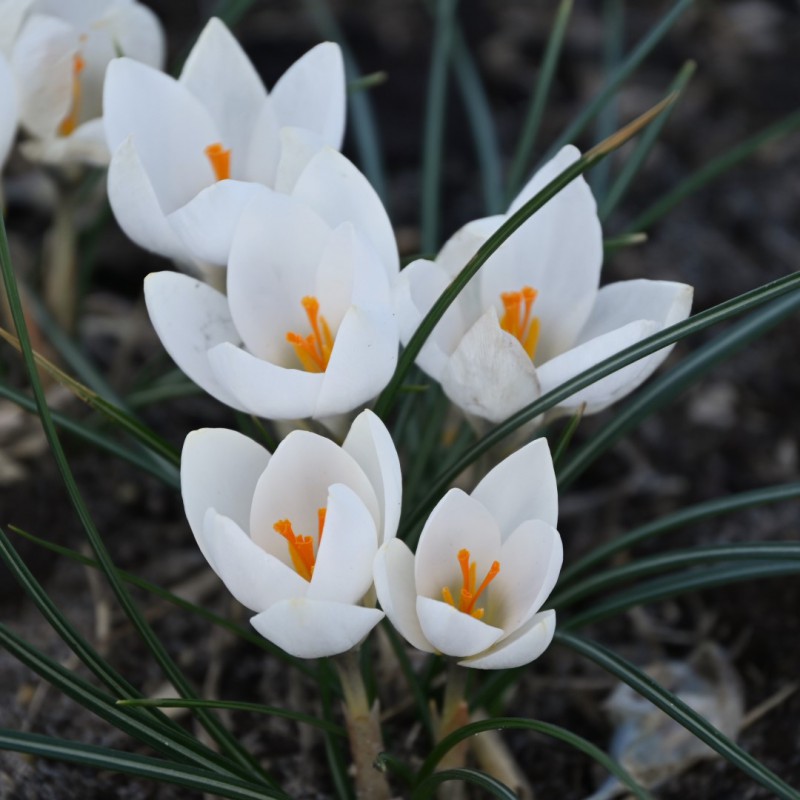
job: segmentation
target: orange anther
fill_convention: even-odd
[[[485,612],[483,608],[476,609],[474,605],[500,571],[500,565],[499,561],[494,561],[480,585],[476,589],[477,577],[477,562],[471,561],[469,549],[461,549],[457,555],[462,575],[462,586],[459,597],[458,610],[479,619],[483,618]],[[447,587],[443,587],[442,596],[445,602],[452,606],[456,607],[451,590]]]
[[[334,339],[325,317],[319,314],[319,302],[314,296],[305,296],[301,301],[310,325],[312,333],[305,337],[293,332],[287,332],[286,337],[287,341],[293,346],[297,356],[305,370],[311,372],[324,372],[329,362],[333,347]]]
[[[540,319],[531,316],[532,308],[538,294],[536,290],[529,286],[525,286],[519,291],[502,293],[501,298],[504,308],[504,313],[500,323],[501,328],[519,340],[529,357],[533,360],[538,342],[540,327]]]
[[[205,148],[205,153],[210,162],[217,181],[225,180],[230,178],[231,150],[224,148],[221,142],[217,142],[210,145]]]
[[[67,136],[74,132],[78,125],[80,112],[81,98],[81,86],[80,75],[83,71],[86,65],[85,61],[79,53],[74,53],[72,68],[73,72],[72,83],[72,100],[69,112],[59,125],[58,130],[58,134],[62,136]]]

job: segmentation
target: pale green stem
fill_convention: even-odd
[[[358,660],[358,651],[352,650],[335,658],[334,662],[338,672],[344,697],[344,711],[352,755],[355,767],[356,797],[360,800],[389,800],[391,793],[385,774],[375,766],[376,758],[384,749],[380,725],[377,701],[370,707]]]
[[[436,736],[438,742],[456,730],[469,723],[469,712],[465,697],[468,670],[457,665],[456,661],[449,659],[443,701]],[[461,768],[465,766],[470,740],[466,740],[448,751],[438,764],[437,771]],[[438,800],[461,800],[465,795],[463,782],[449,781],[440,786],[437,793]]]
[[[45,241],[43,264],[43,284],[45,303],[62,329],[70,333],[74,327],[77,301],[77,267],[76,234],[74,219],[74,194],[59,186],[52,224]]]

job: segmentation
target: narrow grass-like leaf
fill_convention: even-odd
[[[376,402],[375,413],[382,417],[386,415],[422,347],[443,315],[459,294],[491,256],[524,222],[556,195],[568,184],[636,135],[654,119],[675,97],[669,96],[654,107],[587,152],[557,176],[517,211],[502,223],[468,262],[433,305],[422,321],[402,352],[394,375]]]
[[[552,459],[554,467],[557,467],[564,456],[575,433],[583,417],[585,409],[585,403],[578,410],[570,419],[567,425],[564,429],[553,452]]]
[[[178,489],[180,484],[177,472],[173,470],[167,471],[158,463],[143,454],[129,449],[105,435],[58,412],[51,412],[54,422],[57,426],[76,438],[101,449],[132,464],[158,478],[168,485]],[[31,413],[37,413],[37,408],[35,402],[25,395],[7,386],[0,382],[0,396],[12,401],[21,408]]]
[[[129,707],[182,708],[192,709],[203,708],[211,708],[245,712],[284,718],[315,727],[337,736],[343,737],[347,735],[342,727],[309,715],[280,708],[247,702],[198,699],[189,700],[178,698],[127,698],[116,700],[116,706]]]
[[[460,742],[482,732],[496,730],[530,730],[564,742],[589,756],[620,780],[639,800],[648,800],[651,796],[640,786],[631,777],[621,766],[600,749],[587,740],[561,727],[548,723],[530,719],[510,717],[501,717],[469,723],[443,738],[433,749],[420,767],[417,778],[421,785],[432,774],[436,766],[447,753]]]
[[[204,391],[196,384],[186,380],[178,382],[172,382],[156,385],[128,394],[125,399],[126,405],[134,409],[168,400],[179,398],[202,395]]]
[[[0,263],[8,304],[17,332],[20,348],[23,356],[42,425],[55,461],[74,509],[83,526],[90,544],[113,591],[124,611],[177,691],[185,697],[193,697],[194,693],[183,673],[167,652],[163,645],[136,606],[122,581],[118,577],[115,566],[87,508],[70,468],[55,428],[37,370],[37,362],[31,344],[9,251],[4,222],[0,216]],[[222,749],[245,775],[253,776],[260,784],[269,785],[274,783],[244,748],[219,722],[209,711],[198,711],[198,718]]]
[[[633,180],[640,170],[672,112],[676,108],[677,103],[665,110],[641,136],[636,146],[609,190],[604,196],[599,205],[598,214],[601,220],[605,220],[616,207],[627,191]],[[690,60],[684,64],[670,87],[670,91],[674,92],[680,97],[696,69],[696,62]]]
[[[385,206],[389,207],[388,192],[380,140],[369,93],[365,92],[357,92],[348,96],[349,129],[353,131],[361,168],[378,194]],[[342,51],[348,85],[356,84],[361,78],[360,69],[339,25],[326,0],[305,0],[305,5],[323,37],[338,43]]]
[[[235,800],[265,800],[270,797],[279,800],[290,800],[289,796],[282,792],[232,779],[223,778],[211,772],[197,769],[164,760],[138,755],[116,750],[29,733],[0,729],[0,750],[15,751],[53,760],[68,762],[97,769],[128,774],[162,783],[168,783]]]
[[[118,576],[125,582],[172,604],[232,633],[285,662],[289,666],[303,673],[314,680],[319,680],[319,674],[308,666],[305,661],[291,656],[252,630],[239,625],[183,598],[157,585],[126,571],[117,569]],[[14,532],[37,545],[90,568],[102,569],[96,560],[75,551],[34,535],[14,526],[9,526]]]
[[[588,554],[575,562],[562,572],[558,586],[563,586],[617,553],[641,542],[666,532],[721,515],[756,507],[770,503],[800,499],[800,482],[794,482],[741,493],[697,504],[668,515],[664,515],[653,521],[594,549]]]
[[[793,291],[797,291],[800,286],[800,271],[769,283],[717,305],[655,334],[598,363],[542,396],[510,417],[482,438],[451,466],[441,472],[440,476],[432,481],[432,487],[424,499],[419,503],[404,527],[404,532],[410,530],[423,518],[452,480],[482,455],[520,427],[553,407],[560,401],[631,362],[700,331]]]
[[[411,800],[424,800],[433,796],[436,790],[441,784],[452,781],[459,781],[477,786],[487,791],[491,796],[506,800],[518,800],[517,796],[509,787],[490,775],[473,769],[462,768],[445,770],[430,776],[416,788],[411,796]]]
[[[687,567],[716,562],[773,560],[800,561],[800,542],[759,542],[729,544],[704,547],[694,547],[688,550],[673,551],[646,558],[639,558],[631,563],[594,574],[590,577],[563,590],[556,590],[547,603],[560,610],[586,598],[604,591],[617,589],[622,584],[642,577]]]
[[[325,732],[325,749],[331,777],[339,800],[353,800],[353,792],[351,782],[348,776],[347,764],[342,749],[340,740]],[[332,722],[333,713],[332,696],[330,688],[334,680],[332,667],[328,659],[322,659],[320,665],[321,672],[325,679],[320,686],[320,696],[324,718],[328,721]]]
[[[800,109],[740,143],[728,151],[713,159],[704,166],[687,177],[672,190],[644,211],[627,226],[627,231],[639,231],[648,229],[675,206],[689,196],[752,155],[767,142],[779,139],[800,128]]]
[[[411,788],[414,783],[414,773],[408,764],[396,757],[386,752],[382,752],[375,758],[375,766],[382,771],[387,771],[399,778],[407,788]]]
[[[510,170],[506,198],[509,204],[520,189],[529,170],[532,156],[552,83],[561,52],[566,31],[573,7],[573,0],[560,0],[549,35],[537,81],[531,95],[531,100]]]
[[[800,793],[788,785],[764,765],[721,733],[674,694],[666,690],[635,666],[606,648],[590,640],[557,630],[554,640],[587,658],[628,685],[712,748],[732,764],[752,777],[762,785],[784,800],[800,800]]]
[[[472,132],[483,190],[485,210],[487,214],[501,213],[505,207],[502,184],[502,174],[500,150],[493,118],[481,79],[460,27],[456,24],[452,52],[452,61],[456,79]]]
[[[588,466],[647,417],[670,404],[678,396],[697,381],[707,377],[713,367],[736,354],[744,347],[800,309],[800,292],[794,292],[757,311],[682,360],[676,367],[638,391],[633,400],[612,416],[607,425],[575,453],[567,465],[558,471],[559,488],[563,489],[570,485]]]
[[[219,0],[211,16],[215,16],[221,19],[230,27],[236,25],[256,2],[256,0]]]
[[[573,142],[616,92],[622,84],[637,68],[669,31],[681,16],[692,4],[695,0],[678,0],[662,19],[636,46],[591,102],[587,103],[580,113],[558,138],[545,156],[545,161],[565,144]]]
[[[625,234],[618,236],[605,239],[603,244],[604,252],[606,255],[620,248],[639,245],[645,243],[648,238],[646,233],[640,232]]]
[[[560,626],[565,630],[571,630],[615,616],[620,613],[634,607],[702,590],[762,578],[777,577],[800,574],[800,563],[793,561],[772,561],[749,563],[742,565],[706,567],[702,569],[681,570],[678,574],[649,580],[644,585],[638,585],[629,590],[617,593],[604,602],[595,602],[591,609],[573,616]]]
[[[421,202],[421,243],[423,251],[435,251],[439,243],[440,198],[444,131],[448,77],[448,67],[454,36],[454,19],[457,0],[435,0],[435,28],[431,63],[427,83],[427,95],[424,122]]]

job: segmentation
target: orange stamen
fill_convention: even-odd
[[[62,136],[68,136],[77,128],[79,119],[81,100],[81,86],[80,75],[86,66],[85,61],[78,52],[73,57],[73,68],[72,101],[70,110],[58,127],[58,134]]]
[[[222,142],[217,142],[210,145],[205,148],[205,153],[210,162],[217,181],[225,180],[230,178],[231,150],[223,148]]]
[[[311,372],[325,372],[333,349],[334,339],[325,317],[319,314],[319,302],[314,296],[306,296],[301,301],[313,333],[305,337],[293,332],[287,332],[286,337],[287,341],[293,346],[297,356],[305,370]]]
[[[529,357],[533,360],[536,352],[540,330],[540,321],[538,317],[532,317],[531,314],[538,292],[530,286],[524,286],[521,291],[502,293],[501,298],[505,309],[500,324],[501,328],[519,340]]]
[[[316,557],[313,538],[309,536],[299,536],[294,533],[292,524],[289,519],[278,520],[272,528],[287,541],[290,557],[296,572],[307,581],[311,580],[315,569]],[[318,527],[317,554],[320,546],[326,515],[326,508],[318,508]]]
[[[477,562],[471,561],[469,549],[461,549],[457,555],[462,575],[462,586],[459,598],[458,610],[468,614],[479,620],[483,618],[485,612],[484,608],[475,609],[475,604],[500,571],[500,565],[499,561],[494,561],[480,585],[476,589],[477,577]],[[450,587],[443,587],[442,596],[445,602],[452,606],[456,607]]]

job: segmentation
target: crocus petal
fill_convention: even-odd
[[[308,587],[308,583],[292,569],[256,545],[238,525],[228,518],[210,509],[205,518],[204,540],[209,562],[232,595],[243,605],[253,611],[262,612],[279,602],[296,597],[302,597]]]
[[[372,245],[378,254],[389,278],[393,279],[399,271],[399,256],[392,226],[382,202],[364,175],[344,155],[329,147],[325,147],[313,157],[300,175],[292,191],[292,196],[309,205],[334,229],[344,222],[351,222]]]
[[[316,601],[305,598],[294,598],[277,603],[251,619],[251,623],[259,633],[291,655],[302,658],[315,658],[335,655],[349,650],[358,645],[383,617],[383,612],[376,609],[327,601]]]
[[[541,392],[537,371],[519,341],[501,329],[495,309],[491,308],[467,331],[449,360],[441,380],[443,389],[449,398],[467,412],[496,423],[501,422],[537,398]]]
[[[660,327],[655,321],[639,320],[588,341],[558,356],[540,367],[538,371],[543,393],[550,391],[586,369],[656,332]],[[641,359],[571,395],[566,401],[559,402],[559,408],[567,410],[577,409],[586,402],[586,413],[593,413],[601,410],[636,388],[651,372],[647,359]]]
[[[525,626],[519,629],[511,636],[502,640],[487,652],[459,662],[460,666],[482,669],[507,669],[524,665],[538,658],[549,646],[555,632],[555,611],[548,610],[534,615]]]
[[[290,563],[286,543],[274,530],[273,525],[280,520],[289,518],[297,535],[314,535],[318,528],[318,509],[327,507],[330,486],[343,483],[357,494],[372,516],[376,527],[380,517],[377,498],[370,482],[356,461],[333,442],[323,437],[303,431],[293,431],[283,441],[276,450],[257,485],[253,496],[249,529],[251,537],[267,551]]]
[[[11,61],[19,90],[19,111],[21,124],[32,134],[43,139],[55,136],[59,125],[69,112],[71,107],[74,69],[73,60],[79,45],[79,33],[73,26],[56,17],[34,14],[25,22],[14,45]]]
[[[504,544],[500,555],[501,571],[491,586],[490,608],[501,608],[502,626],[506,633],[511,633],[525,623],[544,603],[556,583],[563,561],[563,545],[558,531],[540,520],[527,520],[514,530]]]
[[[186,248],[197,260],[219,266],[227,265],[229,259],[234,233],[244,210],[258,193],[265,191],[264,187],[255,183],[223,179],[202,190],[185,205],[169,215],[168,221]]]
[[[503,634],[503,630],[485,623],[467,614],[444,602],[420,596],[416,602],[417,613],[424,636],[438,651],[446,655],[462,658],[472,656],[482,652],[493,645]]]
[[[70,135],[44,139],[30,139],[21,143],[21,151],[31,161],[49,164],[59,164],[67,162],[77,162],[100,167],[108,165],[110,155],[107,147],[102,119],[98,118],[89,120],[79,126]]]
[[[29,10],[33,6],[34,0],[0,0],[0,17],[2,21],[0,28],[0,56],[9,54],[16,39],[25,17]]]
[[[371,410],[365,410],[355,418],[341,448],[353,457],[369,479],[375,491],[379,506],[383,511],[382,528],[379,532],[381,542],[386,542],[396,535],[402,504],[402,479],[399,458],[390,434],[383,422]]]
[[[376,594],[382,608],[391,623],[406,640],[416,648],[425,652],[435,652],[435,648],[426,639],[419,622],[416,609],[416,589],[414,575],[414,556],[406,545],[400,540],[390,539],[379,549],[374,562],[373,572]]]
[[[484,506],[459,489],[451,489],[434,508],[423,529],[416,551],[415,580],[418,594],[440,599],[443,586],[448,586],[456,598],[461,584],[461,571],[457,557],[460,550],[467,549],[478,570],[485,573],[500,554],[500,533],[494,520]]]
[[[461,271],[484,243],[497,229],[505,219],[504,215],[494,215],[488,217],[477,219],[466,224],[447,240],[436,257],[436,262],[449,276],[451,280]]]
[[[247,532],[250,524],[250,508],[255,487],[270,458],[269,452],[250,438],[232,430],[207,428],[190,432],[184,443],[181,456],[181,491],[187,519],[199,545],[206,511],[212,507]]]
[[[321,137],[323,142],[337,149],[341,147],[344,132],[346,101],[346,90],[343,60],[340,48],[335,43],[327,42],[318,45],[310,50],[294,63],[280,78],[270,93],[281,127],[296,127],[308,129]]]
[[[377,550],[377,532],[374,518],[358,495],[345,484],[334,484],[329,489],[325,522],[307,597],[313,600],[323,600],[345,603],[358,603],[372,586],[372,566]]]
[[[188,57],[178,81],[200,101],[210,114],[217,128],[221,145],[231,150],[232,177],[245,179],[246,175],[242,169],[249,149],[253,126],[268,95],[258,74],[236,39],[220,19],[212,18],[206,25]]]
[[[16,90],[12,73],[2,53],[0,53],[0,168],[1,170],[15,137],[17,124],[17,99]]]
[[[208,350],[221,342],[239,342],[238,334],[231,320],[226,297],[203,282],[182,274],[171,272],[159,272],[146,277],[144,287],[145,299],[151,321],[165,349],[187,376],[207,392],[227,405],[243,411],[248,408],[219,382],[212,370],[208,356]],[[229,344],[232,349],[237,350],[234,344]]]
[[[558,500],[556,480],[549,446],[546,438],[539,438],[511,454],[492,469],[480,482],[470,495],[490,511],[498,525],[504,539],[525,520],[538,519],[553,527],[557,525],[558,511]]]
[[[154,188],[138,154],[132,138],[128,136],[111,157],[107,179],[107,186],[109,201],[118,223],[129,238],[142,247],[182,262],[190,261],[191,256],[167,220],[155,192]]]
[[[258,114],[253,121],[248,150],[245,154],[243,166],[243,173],[249,181],[260,183],[273,188],[276,184],[278,164],[281,153],[281,138],[279,126],[271,103],[268,98],[261,106]]]
[[[313,416],[315,411],[324,373],[317,374],[278,366],[255,356],[231,343],[224,343],[208,350],[208,360],[215,382],[236,401],[227,404],[241,410],[270,419],[295,419]]]
[[[311,160],[325,144],[318,135],[311,131],[300,128],[284,127],[280,129],[280,157],[277,165],[274,186],[275,190],[282,194],[291,194],[301,174]]]
[[[152,10],[141,3],[135,2],[117,6],[109,10],[104,16],[103,22],[108,28],[108,32],[119,54],[130,57],[159,69],[163,69],[166,47],[164,31],[158,18]]]

